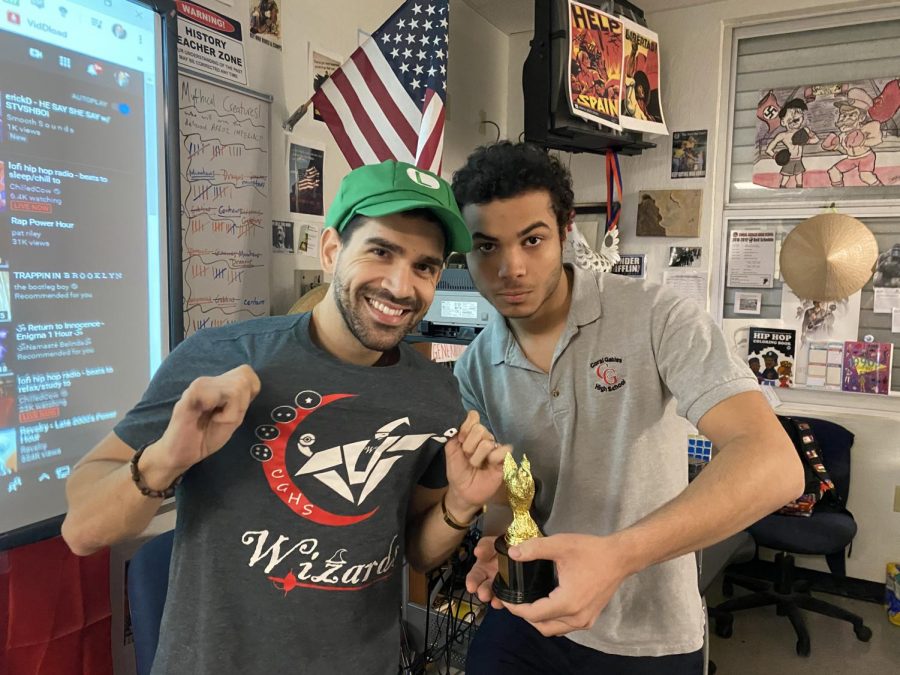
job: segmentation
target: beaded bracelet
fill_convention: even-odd
[[[154,490],[142,484],[142,477],[138,467],[138,463],[145,449],[150,445],[157,441],[152,441],[141,446],[135,453],[130,462],[131,477],[141,494],[148,497],[166,499],[174,496],[176,487],[181,483],[183,475],[176,478],[170,486],[163,490]]]

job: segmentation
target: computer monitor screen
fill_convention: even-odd
[[[137,401],[169,347],[166,137],[167,104],[164,20],[148,3],[129,0],[4,0],[0,5],[0,549],[12,534],[65,514],[65,480],[75,463],[109,432],[126,405]]]

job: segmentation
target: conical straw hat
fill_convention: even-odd
[[[287,314],[295,314],[310,311],[325,297],[330,286],[327,282],[313,288],[296,301],[292,307],[288,310]]]
[[[846,298],[862,288],[872,276],[878,253],[878,245],[872,232],[859,220],[844,214],[829,213],[813,217],[799,224],[784,240],[780,256],[781,272],[785,282],[798,297],[809,300],[832,301]]]

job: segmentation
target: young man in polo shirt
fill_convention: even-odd
[[[240,673],[366,673],[396,675],[399,665],[402,555],[419,569],[431,569],[455,549],[484,501],[500,488],[503,452],[471,413],[465,420],[454,378],[400,341],[431,304],[444,257],[451,251],[468,251],[470,239],[446,181],[406,164],[391,161],[354,170],[344,180],[327,216],[319,255],[325,271],[335,275],[329,293],[311,313],[259,319],[199,332],[186,340],[165,360],[142,399],[78,465],[67,483],[69,507],[62,534],[75,553],[84,554],[139,534],[177,485],[178,510],[169,587],[153,675]]]
[[[475,410],[498,438],[529,457],[533,474],[542,483],[534,502],[535,517],[547,536],[512,547],[510,556],[521,560],[548,559],[555,561],[560,585],[549,597],[524,606],[501,603],[490,591],[497,568],[492,536],[480,541],[466,587],[493,605],[469,649],[467,674],[590,673],[702,673],[703,621],[693,552],[727,537],[796,497],[803,488],[803,471],[797,455],[745,364],[731,356],[722,335],[702,307],[657,285],[562,265],[564,230],[574,211],[570,176],[561,163],[535,146],[505,142],[477,149],[453,178],[454,191],[474,242],[467,264],[479,290],[499,312],[459,360],[455,369],[466,409]],[[689,487],[684,427],[679,415],[696,425],[718,447],[718,455]]]

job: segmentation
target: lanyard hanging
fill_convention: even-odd
[[[585,269],[608,272],[620,258],[618,250],[618,225],[622,196],[622,184],[618,158],[615,152],[608,150],[606,155],[607,193],[606,226],[602,237],[599,238],[597,250],[590,246],[574,222],[570,222],[567,228],[567,236],[575,256],[574,265]]]
[[[617,153],[612,150],[607,150],[606,155],[607,202],[606,219],[606,231],[607,233],[617,228],[621,209],[623,190],[621,172]]]

